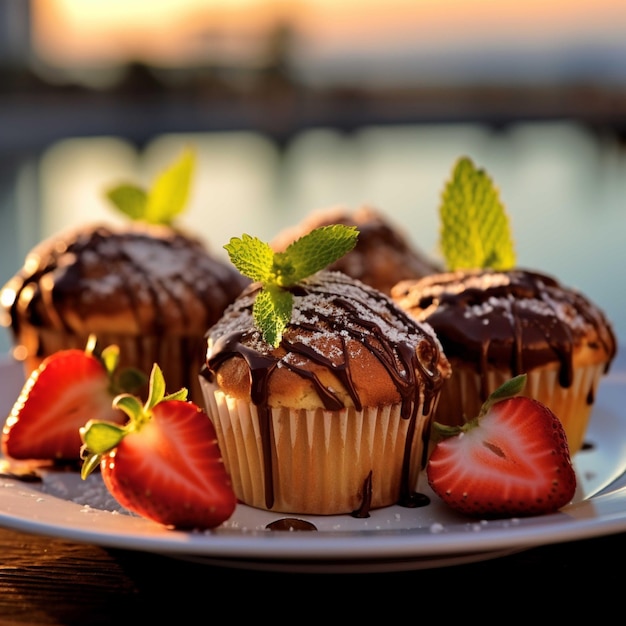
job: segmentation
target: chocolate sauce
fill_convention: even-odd
[[[486,375],[489,368],[506,368],[515,376],[556,360],[559,364],[559,384],[567,389],[573,381],[573,348],[593,329],[598,339],[598,349],[603,349],[607,356],[606,372],[616,353],[616,340],[610,325],[602,312],[576,290],[564,288],[552,277],[534,271],[516,270],[505,272],[485,270],[437,274],[397,287],[393,294],[394,301],[421,321],[426,321],[434,328],[449,359],[459,358],[466,363],[474,363],[481,380],[483,402],[489,394]],[[587,395],[588,403],[593,402],[596,390],[590,389]]]
[[[359,234],[356,247],[331,265],[326,269],[343,272],[387,294],[395,283],[402,279],[419,278],[441,270],[440,266],[417,249],[412,247],[402,232],[386,220],[384,216],[370,207],[365,206],[353,211],[347,211],[342,208],[318,211],[312,214],[295,228],[286,229],[274,240],[273,247],[281,251],[296,239],[317,227],[338,224],[357,227]]]
[[[302,520],[297,518],[281,518],[270,523],[265,527],[269,530],[276,531],[317,531],[317,527],[312,523],[306,520]]]
[[[42,242],[28,254],[22,267],[3,287],[0,323],[11,331],[17,357],[45,357],[51,350],[47,338],[63,333],[67,347],[85,347],[89,333],[96,333],[101,348],[125,336],[138,337],[132,346],[135,355],[122,348],[120,367],[159,363],[173,389],[183,386],[191,390],[197,383],[197,370],[204,361],[206,348],[202,335],[249,282],[231,265],[212,257],[201,242],[169,228],[116,229],[97,224],[92,226],[67,231]],[[150,337],[179,337],[175,354],[163,341],[149,341]],[[101,321],[111,315],[111,325]],[[59,343],[57,339],[52,346],[57,350]]]
[[[409,421],[402,471],[402,482],[399,504],[406,504],[413,496],[409,479],[412,447],[418,408],[428,414],[443,382],[440,366],[445,360],[434,334],[423,327],[395,305],[388,297],[337,272],[320,272],[294,289],[294,313],[276,350],[264,342],[253,322],[252,309],[259,286],[253,284],[226,312],[222,319],[208,332],[209,344],[207,363],[201,374],[211,381],[224,362],[236,356],[244,358],[249,371],[251,402],[256,405],[263,448],[265,480],[265,503],[268,510],[272,508],[274,500],[271,448],[271,409],[268,403],[269,381],[277,367],[286,367],[299,376],[309,380],[327,411],[336,411],[345,406],[336,391],[325,386],[314,373],[315,367],[321,366],[331,371],[341,382],[357,410],[364,408],[361,395],[352,377],[348,344],[356,341],[380,362],[395,386],[401,402],[401,417]],[[363,502],[358,514],[366,516],[368,508],[368,480],[375,481],[374,477],[364,477]],[[320,350],[315,341],[323,336],[329,337],[333,347],[331,351]]]
[[[372,484],[372,473],[370,470],[363,484],[362,493],[362,500],[358,509],[352,511],[351,516],[357,518],[367,518],[370,516],[369,512],[371,508]]]
[[[33,325],[71,332],[75,329],[68,313],[78,319],[85,319],[94,314],[119,313],[121,307],[126,307],[135,318],[136,325],[144,334],[157,334],[169,331],[173,316],[184,329],[191,324],[213,324],[248,282],[231,266],[211,257],[200,242],[172,230],[157,231],[129,230],[116,231],[104,226],[92,226],[55,237],[41,243],[29,253],[22,268],[4,287],[5,325],[10,325],[17,339],[22,321]],[[189,308],[189,300],[202,303],[202,307]],[[197,320],[200,311],[207,316]],[[15,294],[9,299],[9,289]]]
[[[41,474],[35,466],[31,466],[27,464],[23,464],[7,459],[0,459],[0,478],[17,480],[21,482],[30,483],[42,483],[43,479]]]

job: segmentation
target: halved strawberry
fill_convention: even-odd
[[[84,442],[85,460],[81,473],[84,478],[99,465],[104,483],[113,497],[128,510],[167,526],[180,529],[208,529],[218,526],[232,515],[236,505],[236,498],[218,446],[215,429],[210,419],[197,405],[186,401],[186,390],[165,396],[165,385],[160,368],[155,364],[151,373],[149,397],[143,406],[137,397],[127,394],[118,396],[113,404],[126,412],[130,419],[125,426],[92,420],[81,429],[81,436]]]
[[[560,421],[549,408],[533,399],[517,395],[524,387],[527,376],[523,374],[508,381],[488,398],[477,417],[461,426],[449,427],[435,424],[435,428],[443,437],[434,447],[426,468],[429,484],[438,496],[454,509],[465,514],[487,518],[538,515],[553,512],[570,502],[576,490],[576,478],[564,430]]]
[[[117,346],[110,346],[97,355],[95,338],[91,337],[85,350],[71,349],[58,351],[45,359],[26,381],[5,423],[2,433],[2,452],[8,457],[18,460],[57,461],[79,461],[82,442],[78,429],[90,418],[104,419],[122,423],[126,418],[124,413],[112,406],[112,400],[118,391],[114,377],[119,353]]]

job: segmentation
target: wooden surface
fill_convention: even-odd
[[[626,563],[626,533],[534,548],[504,557],[465,565],[387,573],[327,574],[297,574],[215,567],[160,555],[74,543],[0,528],[0,626],[29,625],[131,625],[138,626],[157,624],[227,626],[268,621],[279,626],[332,625],[339,622],[348,626],[402,620],[401,626],[422,622],[435,609],[445,618],[458,614],[460,626],[480,616],[479,624],[516,624],[525,614],[530,624],[543,623],[540,618],[551,616],[561,624],[570,615],[574,624],[584,620],[608,624],[621,619]],[[622,394],[623,378],[615,379]]]
[[[516,615],[525,610],[533,610],[547,598],[557,598],[558,616],[564,617],[568,608],[575,611],[593,608],[595,617],[612,614],[612,583],[624,587],[620,573],[622,560],[626,557],[626,534],[536,548],[505,557],[467,565],[391,573],[347,574],[291,574],[212,567],[164,556],[78,544],[0,529],[0,625],[7,626],[22,624],[43,625],[152,623],[198,624],[229,623],[235,617],[266,619],[279,614],[296,624],[301,624],[302,608],[306,606],[306,615],[313,620],[333,614],[353,622],[372,622],[368,618],[370,606],[379,605],[398,615],[423,614],[425,603],[435,602],[449,614],[453,611],[496,611],[490,607],[496,592],[499,599],[508,598]],[[562,603],[557,594],[560,585],[568,590],[567,600]],[[289,605],[299,607],[297,616],[285,611]],[[493,614],[494,621],[507,623],[510,618]],[[593,589],[600,584],[604,591],[599,597]]]

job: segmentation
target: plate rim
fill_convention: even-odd
[[[142,551],[205,562],[259,569],[283,568],[313,570],[326,563],[333,569],[350,569],[350,564],[367,565],[377,571],[393,571],[438,566],[462,561],[481,560],[544,545],[586,539],[626,531],[626,471],[609,485],[587,499],[568,505],[556,513],[534,517],[493,521],[467,520],[450,531],[407,528],[312,532],[275,532],[221,527],[212,531],[190,532],[167,529],[145,519],[123,515],[125,521],[120,525],[118,513],[94,509],[45,493],[31,485],[8,478],[0,477],[0,526],[8,529],[104,547]],[[597,405],[603,407],[605,388],[616,385],[616,390],[626,389],[626,360],[622,349],[618,353],[599,390]],[[24,512],[30,503],[46,504],[51,499],[60,510],[57,522],[49,516]],[[15,364],[11,357],[0,356],[0,372]],[[77,514],[90,522],[78,527],[67,520]],[[89,528],[94,516],[105,525]],[[286,516],[311,519],[316,516]],[[626,414],[618,418],[626,423]],[[6,376],[0,376],[1,386]]]

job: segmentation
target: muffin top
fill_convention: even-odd
[[[571,384],[574,357],[579,348],[585,348],[585,359],[606,364],[607,371],[616,351],[616,339],[609,322],[601,310],[576,290],[565,287],[552,277],[539,272],[521,269],[503,271],[485,270],[460,270],[432,275],[419,280],[401,282],[392,289],[392,300],[420,321],[426,321],[434,328],[448,358],[476,364],[477,371],[485,371],[489,366],[510,369],[515,375],[555,361],[560,364],[560,382],[565,388]]]
[[[402,402],[406,418],[418,404],[423,404],[424,414],[428,411],[445,378],[450,375],[449,364],[434,333],[428,325],[418,323],[394,304],[388,296],[340,272],[323,270],[292,287],[294,302],[292,316],[277,347],[267,344],[255,324],[252,309],[261,285],[251,284],[208,332],[207,363],[202,375],[216,382],[225,393],[261,406],[338,410],[344,407],[376,407]]]
[[[23,325],[59,330],[79,335],[106,331],[140,335],[171,333],[183,335],[202,335],[249,282],[230,265],[211,256],[201,242],[169,227],[149,226],[117,228],[101,224],[67,230],[40,243],[27,256],[21,269],[3,288],[1,294],[1,321],[18,339]]]
[[[327,269],[341,271],[389,295],[392,286],[400,280],[418,278],[442,270],[439,266],[419,250],[412,246],[399,230],[374,209],[366,205],[352,212],[341,207],[331,208],[314,212],[298,226],[286,229],[279,234],[272,243],[274,250],[284,250],[289,243],[317,227],[332,224],[340,224],[357,227],[359,231],[359,238],[355,248],[332,264]]]

